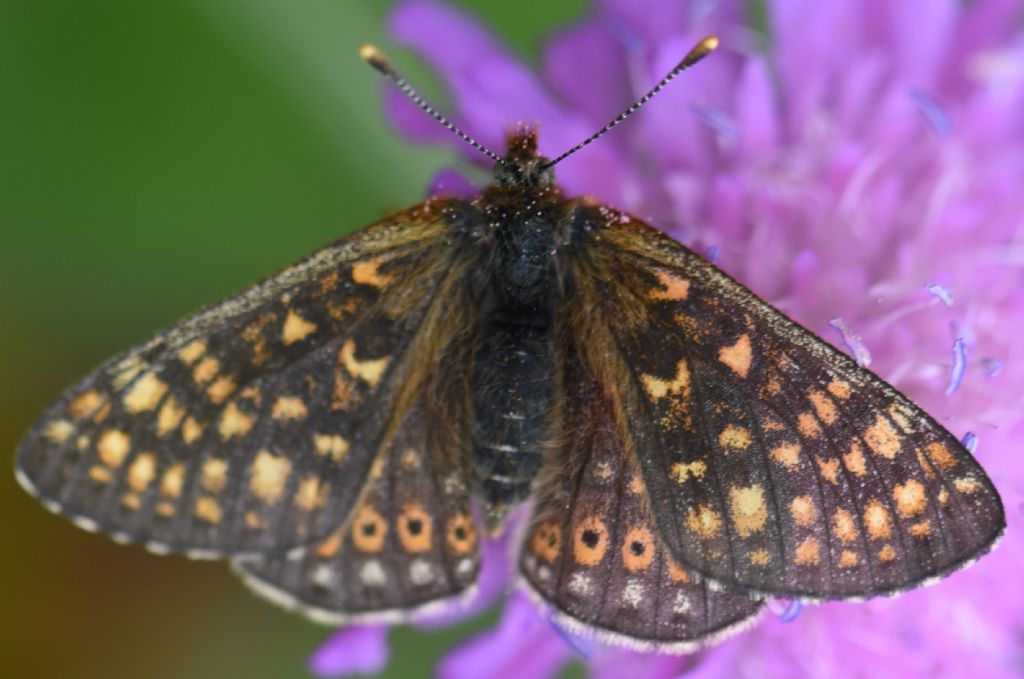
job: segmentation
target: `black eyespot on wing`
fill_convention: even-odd
[[[578,297],[573,301],[575,329],[586,338],[582,345],[606,347],[585,356],[589,370],[614,389],[624,413],[621,427],[650,492],[652,512],[662,538],[678,561],[728,586],[751,593],[817,599],[859,598],[903,591],[968,564],[991,548],[1006,526],[998,493],[971,454],[947,431],[895,389],[777,311],[689,250],[638,222],[614,218],[601,232],[601,241],[581,250],[571,264]]]

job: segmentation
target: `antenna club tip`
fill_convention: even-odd
[[[394,69],[388,59],[379,48],[372,44],[366,43],[359,48],[359,57],[378,71],[386,75],[390,75],[394,73]]]
[[[704,58],[718,47],[720,42],[717,36],[712,35],[704,38],[693,47],[680,63],[680,67],[688,67],[693,65]]]

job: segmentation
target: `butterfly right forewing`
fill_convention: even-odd
[[[982,469],[954,437],[896,390],[784,316],[689,250],[629,217],[593,215],[606,225],[598,242],[571,263],[577,285],[576,328],[585,335],[586,364],[614,391],[622,417],[618,428],[642,469],[659,533],[677,559],[729,587],[757,594],[822,599],[858,598],[902,591],[968,563],[990,548],[1006,525],[999,497]]]

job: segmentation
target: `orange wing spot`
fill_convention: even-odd
[[[329,457],[335,462],[339,462],[347,456],[349,449],[349,443],[342,436],[334,434],[313,434],[313,440],[314,448],[318,455]]]
[[[175,507],[173,503],[163,500],[156,503],[154,511],[158,516],[166,518],[173,516],[175,512]]]
[[[351,530],[351,536],[353,544],[358,551],[364,553],[378,553],[383,549],[388,528],[386,521],[371,505],[365,505],[356,513]]]
[[[821,429],[815,417],[809,413],[805,412],[800,414],[797,419],[797,428],[801,435],[808,439],[817,439],[821,434]]]
[[[249,482],[249,487],[252,494],[266,505],[277,503],[283,493],[292,469],[292,461],[285,457],[276,455],[265,449],[258,453],[252,465]]]
[[[688,528],[702,539],[707,540],[712,538],[719,533],[721,526],[721,519],[720,515],[708,506],[703,504],[694,509],[689,510],[686,520]]]
[[[67,420],[60,419],[49,422],[43,430],[42,435],[45,438],[56,444],[64,444],[75,432],[75,428],[73,424]]]
[[[631,478],[628,487],[629,492],[635,495],[642,496],[646,493],[646,488],[642,478],[638,474],[634,474]]]
[[[200,438],[205,428],[197,422],[193,417],[187,417],[182,427],[182,440],[187,446],[199,438]]]
[[[813,391],[808,394],[808,398],[812,405],[818,418],[827,425],[833,424],[838,418],[838,412],[833,401],[820,391]]]
[[[169,396],[166,400],[158,412],[157,417],[157,428],[156,433],[157,437],[162,437],[166,435],[177,428],[186,412],[184,406],[179,405],[173,396]]]
[[[893,561],[898,557],[894,548],[891,544],[887,544],[878,552],[878,561],[885,563]]]
[[[243,520],[246,527],[252,530],[261,530],[267,528],[267,524],[263,517],[255,511],[250,510],[243,513]]]
[[[727,425],[720,434],[718,440],[720,446],[729,452],[742,451],[749,447],[752,443],[752,439],[750,433],[746,428],[733,425]]]
[[[898,514],[904,518],[911,518],[924,512],[927,506],[927,497],[924,485],[915,479],[911,479],[902,484],[898,484],[894,487],[893,494]]]
[[[218,493],[223,490],[227,483],[228,463],[225,459],[215,458],[209,458],[203,464],[201,470],[201,483],[203,488],[208,491],[214,493]]]
[[[137,493],[127,492],[122,495],[121,504],[128,509],[136,512],[141,506],[141,498]]]
[[[647,570],[653,562],[656,548],[653,536],[650,530],[645,526],[632,526],[626,533],[621,550],[623,562],[627,570],[632,572]]]
[[[846,508],[839,508],[833,515],[833,533],[842,543],[847,544],[854,542],[858,537],[858,531],[852,514]]]
[[[683,301],[687,299],[690,285],[690,281],[676,277],[664,271],[655,271],[660,287],[652,289],[648,294],[649,299],[657,300]]]
[[[222,512],[220,506],[214,498],[210,497],[202,497],[196,500],[195,509],[195,517],[212,524],[218,524],[222,518]]]
[[[98,455],[102,462],[112,468],[120,467],[131,448],[131,442],[129,436],[122,431],[117,429],[107,429],[101,435],[96,445]]]
[[[872,451],[881,456],[891,460],[895,458],[896,454],[900,451],[901,443],[900,437],[885,417],[878,415],[875,423],[866,430],[863,438]]]
[[[914,451],[920,468],[927,480],[934,482],[938,478],[924,451],[920,448]]]
[[[341,549],[343,542],[343,530],[339,528],[334,531],[317,546],[314,551],[316,556],[323,559],[327,559],[335,556]]]
[[[308,414],[306,406],[300,397],[293,396],[281,396],[275,402],[272,409],[272,417],[276,420],[293,420],[304,419]]]
[[[252,358],[252,364],[259,366],[266,364],[270,357],[267,347],[268,342],[265,328],[276,320],[277,315],[273,313],[263,313],[255,321],[244,328],[240,334],[243,340],[251,344]]]
[[[786,430],[784,424],[778,420],[770,417],[764,417],[760,422],[762,429],[769,432],[777,432]]]
[[[949,494],[946,488],[941,488],[938,495],[938,500],[941,506],[945,506],[949,499]]]
[[[676,395],[681,395],[685,398],[689,398],[690,392],[690,374],[687,362],[681,359],[677,365],[675,377],[671,380],[663,380],[655,376],[643,373],[639,378],[646,392],[651,399],[657,401],[671,394]]]
[[[790,512],[793,519],[796,524],[803,527],[812,527],[817,517],[817,509],[811,497],[807,495],[794,497],[790,504]]]
[[[458,514],[448,519],[446,530],[446,541],[451,550],[456,554],[464,556],[473,553],[476,545],[476,536],[475,527],[470,516],[466,514]]]
[[[577,526],[574,533],[573,555],[577,563],[587,566],[594,566],[602,560],[608,548],[608,536],[606,526],[599,515],[591,515],[582,520]]]
[[[849,384],[843,381],[833,380],[827,385],[826,390],[832,395],[841,400],[845,400],[851,395],[852,391]]]
[[[817,538],[809,537],[802,541],[796,548],[794,561],[795,565],[802,566],[817,566],[820,562],[820,544]]]
[[[611,478],[614,473],[611,466],[608,462],[603,461],[596,463],[593,475],[599,479],[604,480]]]
[[[857,476],[864,476],[867,472],[866,462],[862,448],[858,442],[854,441],[852,444],[849,452],[843,455],[843,461],[847,470]]]
[[[367,260],[369,261],[359,262],[354,265],[352,269],[352,280],[358,284],[368,285],[379,289],[383,289],[393,281],[393,277],[389,275],[383,275],[378,272],[382,262],[378,260]]]
[[[111,405],[109,402],[105,402],[94,415],[92,419],[95,423],[99,424],[106,420],[109,415],[111,411]]]
[[[733,345],[720,348],[718,355],[720,361],[736,373],[739,377],[743,378],[747,377],[752,360],[752,350],[749,334],[742,334]]]
[[[785,443],[773,449],[770,453],[770,458],[777,463],[792,471],[797,469],[799,465],[799,455],[801,451],[800,445],[795,443]]]
[[[282,327],[282,343],[287,346],[304,339],[316,331],[317,327],[314,323],[308,321],[293,311],[289,310]]]
[[[675,561],[670,557],[666,555],[665,558],[667,565],[667,569],[670,580],[677,583],[689,583],[691,579],[687,571],[683,568]]]
[[[111,471],[106,467],[99,465],[93,465],[89,470],[89,476],[92,481],[103,484],[108,483],[112,477]]]
[[[326,484],[322,484],[318,476],[314,475],[309,475],[300,482],[297,489],[294,500],[295,506],[305,511],[310,512],[323,507],[326,503],[328,487]]]
[[[772,376],[764,383],[763,392],[765,398],[776,396],[781,393],[782,389],[781,384],[777,376]]]
[[[75,420],[79,420],[87,417],[97,411],[104,402],[103,398],[98,391],[93,389],[82,393],[71,401],[69,405],[69,410],[71,417]]]
[[[913,537],[929,537],[931,534],[931,528],[929,520],[924,520],[911,525],[908,530]]]
[[[972,494],[982,489],[982,484],[975,478],[971,476],[965,476],[953,480],[954,487],[958,492],[966,494]]]
[[[889,513],[879,500],[873,499],[867,505],[864,511],[864,522],[871,539],[876,540],[887,539],[891,537],[891,521]]]
[[[232,438],[245,436],[251,429],[253,425],[253,418],[242,411],[233,403],[229,403],[222,411],[218,426],[218,431],[222,439],[226,441]]]
[[[183,463],[178,462],[173,464],[166,469],[161,479],[160,488],[160,494],[165,497],[176,498],[180,497],[183,488],[185,467]]]
[[[193,368],[192,376],[195,383],[200,386],[207,384],[216,376],[220,369],[220,364],[219,360],[213,357],[206,357]]]
[[[398,520],[397,529],[400,542],[406,551],[412,553],[423,553],[429,551],[432,545],[432,537],[433,521],[431,515],[419,504],[407,504],[403,508]]]
[[[79,435],[76,440],[75,444],[77,451],[84,452],[88,447],[90,441],[88,436],[84,435]]]
[[[754,533],[763,531],[766,523],[768,514],[762,487],[757,485],[746,487],[734,487],[730,489],[730,507],[733,523],[740,537],[745,538]]]
[[[533,534],[531,541],[531,551],[539,558],[549,563],[553,563],[559,554],[561,546],[561,528],[557,524],[550,520],[546,520],[538,525]]]
[[[128,391],[123,395],[122,400],[126,410],[131,414],[154,410],[168,390],[168,385],[156,376],[154,372],[149,372],[143,377],[136,381]]]
[[[821,476],[833,485],[838,485],[839,460],[835,458],[823,459],[819,457],[814,457]]]
[[[354,340],[347,340],[342,347],[339,354],[339,361],[350,375],[362,380],[372,387],[376,387],[379,383],[390,362],[390,357],[361,361],[355,357],[356,347]]]
[[[851,568],[856,567],[859,561],[858,553],[850,550],[843,550],[840,555],[839,561],[839,565],[844,568]]]
[[[925,448],[925,452],[933,463],[939,468],[948,470],[954,468],[958,463],[956,458],[950,450],[945,444],[937,442],[929,443]]]
[[[207,351],[207,344],[203,339],[198,339],[191,342],[178,352],[178,357],[181,362],[188,366],[190,366],[202,356]]]
[[[697,480],[702,480],[707,470],[707,465],[702,459],[687,463],[674,463],[671,468],[670,473],[671,477],[679,484],[685,483],[689,478],[693,478]]]
[[[751,552],[748,556],[750,563],[757,566],[766,566],[770,564],[771,560],[771,555],[767,550],[762,548]]]
[[[225,401],[237,388],[237,382],[230,376],[222,376],[215,380],[207,389],[207,395],[214,404],[219,405]]]
[[[142,452],[137,455],[135,459],[128,468],[127,479],[127,484],[134,490],[141,493],[146,490],[156,477],[156,457],[154,453],[150,452]]]

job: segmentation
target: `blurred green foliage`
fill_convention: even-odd
[[[378,77],[355,57],[360,42],[376,41],[431,94],[444,93],[438,81],[388,40],[386,22],[391,3],[350,0],[198,0],[164,3],[109,0],[9,0],[0,4],[0,446],[10,452],[31,421],[63,388],[101,361],[205,303],[213,302],[343,234],[421,198],[432,172],[455,159],[452,153],[415,147],[392,132],[382,115]],[[84,533],[48,513],[17,488],[10,472],[0,474],[0,627],[0,676],[11,677],[135,678],[302,677],[305,659],[328,632],[256,599],[228,574],[226,566],[155,557]],[[532,64],[545,34],[584,13],[583,2],[529,3],[464,2]],[[433,634],[396,630],[395,660],[387,677],[427,676],[437,658],[469,629],[494,621],[493,617]]]

